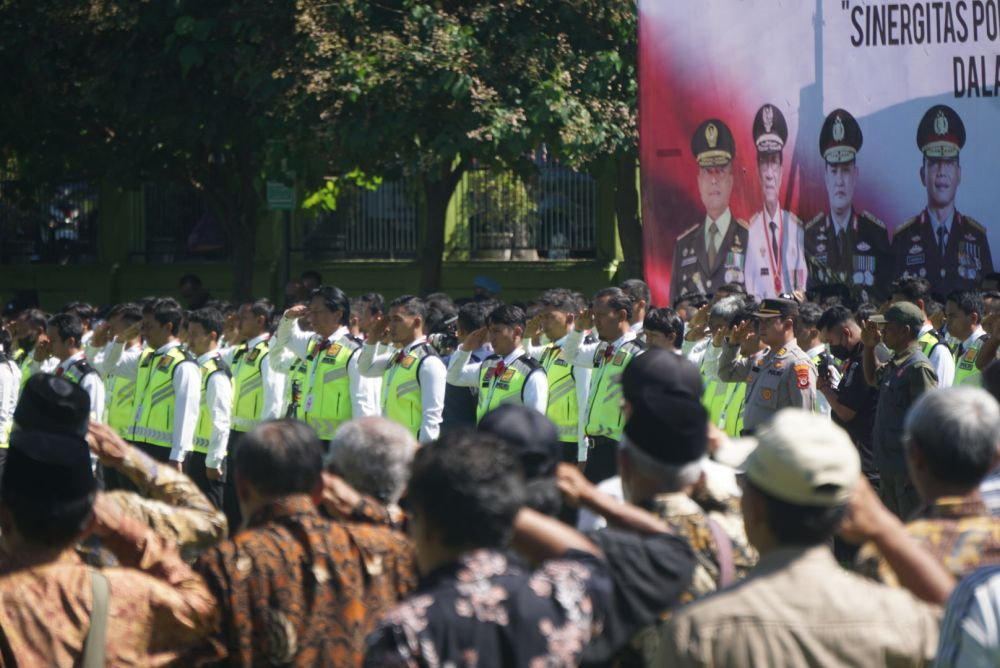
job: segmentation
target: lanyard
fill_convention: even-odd
[[[319,347],[326,339],[321,339],[317,341],[314,351],[316,354],[312,361],[312,366],[309,381],[309,385],[308,394],[312,394],[315,384],[315,380],[320,363],[321,358],[325,355],[327,350],[329,350],[329,346],[320,351]]]
[[[779,206],[778,211],[777,235],[778,257],[774,255],[769,235],[766,232],[766,243],[775,290],[776,295],[781,293],[782,274],[783,234],[784,230],[783,219],[783,215]],[[763,213],[766,214],[766,206]]]

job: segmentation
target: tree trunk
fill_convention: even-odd
[[[255,211],[241,211],[234,214],[239,217],[233,237],[233,259],[234,265],[232,298],[236,304],[253,297],[253,279],[256,250],[256,237],[259,214]]]
[[[421,267],[420,294],[425,295],[440,290],[441,283],[447,209],[452,195],[465,169],[463,161],[451,169],[444,168],[439,178],[433,180],[425,176],[422,183],[424,193],[424,234],[422,251],[420,255]]]
[[[615,186],[615,209],[619,236],[623,250],[624,260],[619,273],[622,279],[635,278],[644,278],[644,267],[642,227],[639,214],[639,201],[636,170],[637,160],[635,153],[630,151],[615,158],[616,181]]]

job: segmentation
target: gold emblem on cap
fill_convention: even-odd
[[[947,133],[949,128],[948,122],[943,110],[939,110],[936,115],[934,121],[934,129],[936,134],[943,135]]]
[[[832,130],[832,136],[835,141],[839,142],[843,140],[845,136],[845,129],[841,119],[839,115],[836,115]]]
[[[774,111],[771,105],[765,105],[762,110],[762,121],[764,126],[765,132],[770,133],[772,128],[773,122]]]
[[[705,133],[705,137],[708,144],[709,148],[715,148],[717,144],[718,136],[718,130],[714,124],[711,123],[706,126]]]

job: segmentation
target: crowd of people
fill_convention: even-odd
[[[924,278],[899,278],[885,304],[853,304],[847,296],[785,294],[757,302],[738,284],[678,296],[672,307],[655,308],[647,285],[636,278],[585,296],[567,289],[547,289],[530,302],[503,301],[496,282],[482,277],[471,297],[348,295],[306,271],[277,309],[267,298],[233,304],[212,300],[195,276],[182,278],[180,295],[99,307],[75,301],[53,315],[34,308],[7,309],[0,341],[0,665],[669,666],[1000,664],[1000,361],[1000,295],[992,285],[935,298]]]

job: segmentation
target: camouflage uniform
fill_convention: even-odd
[[[906,525],[907,532],[919,543],[929,551],[959,580],[982,566],[1000,564],[1000,518],[991,515],[977,491],[967,497],[943,497],[938,499],[920,513],[917,518]],[[858,555],[856,570],[866,576],[893,586],[900,586],[895,575],[873,544],[869,543],[863,546]]]

